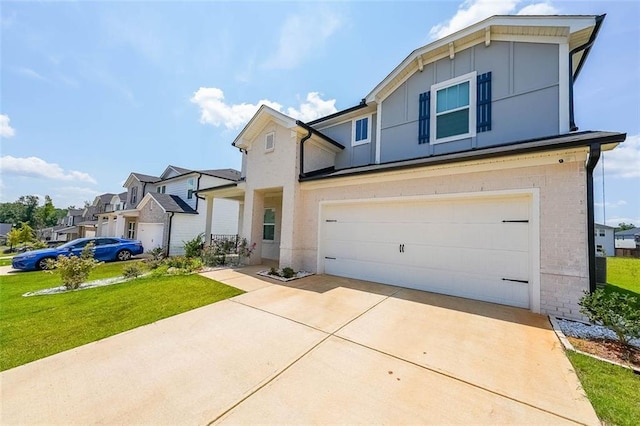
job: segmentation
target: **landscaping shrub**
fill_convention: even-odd
[[[166,258],[165,262],[169,269],[168,272],[171,273],[190,273],[201,268],[203,265],[202,260],[198,258],[191,258],[184,256],[175,256],[175,257]],[[173,267],[174,271],[170,271]]]
[[[292,268],[288,267],[286,267],[282,269],[282,277],[289,279],[294,277],[296,273],[295,272]]]
[[[161,260],[166,257],[163,248],[159,246],[147,252],[151,257],[152,260]]]
[[[599,323],[613,331],[623,345],[629,347],[629,340],[633,338],[640,338],[640,310],[637,309],[638,303],[638,299],[627,294],[615,293],[611,293],[607,294],[604,290],[598,289],[593,293],[584,295],[578,303],[581,307],[580,312],[587,316],[593,322]]]
[[[243,238],[240,242],[238,246],[238,255],[242,258],[250,258],[251,255],[255,249],[256,245],[256,243],[249,244],[249,243],[246,238]]]
[[[70,290],[78,288],[82,283],[86,281],[90,273],[99,263],[93,257],[93,243],[89,243],[83,248],[80,257],[72,255],[68,257],[62,255],[58,256],[57,260],[48,260],[47,272],[59,274],[65,287]]]
[[[183,241],[184,244],[185,254],[186,257],[191,258],[200,257],[202,253],[204,241],[204,233],[200,233],[193,239],[186,242]]]
[[[268,273],[269,275],[280,276],[279,272],[278,271],[275,267],[271,267]]]
[[[143,272],[143,270],[138,262],[134,262],[136,263],[131,263],[126,265],[123,269],[123,276],[126,278],[131,279],[139,277]]]

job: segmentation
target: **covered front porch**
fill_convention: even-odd
[[[137,219],[140,211],[132,209],[133,210],[122,210],[115,212],[104,214],[99,217],[97,235],[105,237],[114,237],[136,239],[137,237]]]
[[[215,216],[214,199],[221,199],[233,200],[239,203],[238,232],[238,241],[246,240],[250,247],[255,243],[255,247],[247,262],[253,265],[265,262],[280,263],[282,267],[291,265],[286,254],[283,255],[284,239],[283,228],[288,228],[283,225],[283,187],[278,187],[251,191],[247,191],[244,181],[223,186],[210,188],[198,191],[198,196],[207,201],[205,240],[205,244],[210,245],[216,240],[227,237],[212,233],[211,225]],[[284,257],[286,264],[282,263]]]

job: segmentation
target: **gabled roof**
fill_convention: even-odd
[[[130,174],[134,176],[141,182],[154,183],[160,180],[160,178],[158,177],[144,174],[135,172],[134,172]]]
[[[241,175],[240,171],[233,169],[214,169],[210,170],[201,170],[197,172],[207,175],[224,179],[236,182],[241,179]]]
[[[614,227],[602,224],[595,223],[595,227],[602,229],[617,229]]]
[[[568,41],[570,51],[585,44],[585,49],[574,52],[573,57],[573,77],[577,76],[585,60],[590,48],[590,44],[597,34],[604,15],[600,16],[591,15],[587,16],[570,15],[536,16],[520,15],[522,16],[493,16],[417,49],[412,52],[384,79],[365,97],[367,103],[378,102],[383,99],[392,91],[414,73],[422,69],[424,65],[455,54],[456,50],[462,50],[481,43],[489,44],[493,41],[516,40],[526,37],[539,37],[541,41],[559,43],[559,39]]]
[[[106,194],[102,194],[95,197],[93,205],[96,205],[100,203],[105,204],[109,204],[112,198],[115,194],[111,193],[104,193]]]
[[[147,193],[137,208],[139,211],[148,201],[152,199],[166,212],[178,213],[197,214],[197,212],[178,196],[174,195],[164,194],[153,192]]]
[[[124,191],[126,192],[122,192],[118,194],[117,194],[121,202],[126,202],[127,198],[128,192]]]
[[[84,209],[68,209],[67,216],[81,216],[83,213]]]
[[[627,229],[629,230],[619,231],[615,232],[615,236],[634,236],[640,234],[640,227],[635,227],[637,228]]]
[[[181,175],[187,174],[193,172],[193,170],[180,167],[171,165],[169,165],[160,176],[160,180],[163,180]],[[172,172],[174,172],[176,176],[172,176],[168,177],[168,175]]]
[[[288,116],[268,106],[263,104],[249,121],[238,135],[232,144],[234,146],[241,149],[247,149],[251,146],[251,141],[255,139],[263,129],[269,122],[273,121],[282,126],[289,129],[294,129],[304,134],[308,132],[312,132],[334,149],[344,149],[345,147],[341,144],[301,121]]]

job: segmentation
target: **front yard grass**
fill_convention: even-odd
[[[567,351],[567,355],[572,363],[587,395],[600,419],[604,424],[621,426],[628,425],[636,425],[640,416],[640,377],[630,370],[614,365],[571,351]]]
[[[59,277],[39,271],[18,273],[0,277],[0,371],[8,369],[60,352],[209,304],[241,294],[242,291],[196,274],[141,278],[130,282],[54,295],[22,297],[24,293],[61,285]],[[106,278],[121,275],[125,262],[101,264],[91,273],[90,280]]]
[[[567,355],[573,365],[585,391],[602,423],[609,425],[636,425],[640,415],[640,376],[630,370],[584,355],[571,351],[566,351]],[[640,298],[640,259],[629,258],[609,257],[607,261],[607,284],[604,288],[607,293],[619,292]]]

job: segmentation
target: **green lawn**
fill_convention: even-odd
[[[12,258],[0,258],[0,266],[6,266],[11,265],[12,261]]]
[[[636,258],[608,257],[607,260],[607,284],[604,289],[607,291],[618,291],[625,292],[640,298],[640,259]]]
[[[607,425],[637,425],[640,418],[640,376],[635,374],[630,370],[620,367],[571,351],[567,351],[567,355],[572,363],[587,395],[600,419]]]
[[[242,291],[196,274],[184,276],[165,276],[158,278],[143,278],[125,283],[56,295],[21,297],[25,292],[60,286],[59,276],[40,272],[24,272],[0,277],[0,371],[11,368],[146,324],[243,293]],[[124,263],[108,263],[99,266],[92,273],[90,280],[121,275]]]
[[[636,375],[630,370],[620,367],[571,351],[567,351],[567,355],[572,363],[585,390],[599,418],[607,425],[636,425],[640,416],[640,375]],[[626,293],[640,298],[640,259],[609,257],[607,261],[607,284],[604,290],[609,293],[616,292]]]

